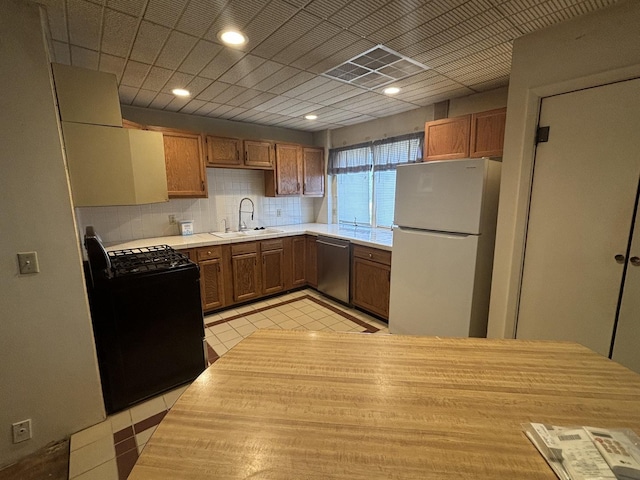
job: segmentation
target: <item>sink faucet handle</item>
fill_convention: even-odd
[[[230,230],[229,226],[228,228],[227,219],[225,218],[223,218],[222,221],[224,224],[224,230],[225,232],[229,232]]]

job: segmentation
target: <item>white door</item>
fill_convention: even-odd
[[[623,292],[614,342],[612,358],[616,361],[639,373],[640,373],[640,209],[636,214],[634,234],[632,240],[623,288]]]
[[[465,337],[470,336],[470,329],[479,236],[443,234],[416,230],[407,230],[399,228],[394,231],[392,258],[389,327],[391,334],[431,335]]]
[[[483,195],[489,160],[483,159],[472,159],[421,163],[398,166],[396,173],[396,189],[394,223],[400,226],[438,231],[476,234],[480,233]]]
[[[576,341],[604,355],[609,355],[624,265],[614,258],[625,253],[628,245],[640,170],[640,79],[544,98],[541,107],[540,126],[550,126],[548,143],[539,143],[536,153],[516,337],[523,339],[547,339]]]

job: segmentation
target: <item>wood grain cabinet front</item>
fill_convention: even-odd
[[[309,285],[317,289],[317,273],[318,269],[317,262],[317,242],[316,244],[317,236],[308,235],[306,236],[305,267],[306,265],[305,272],[306,280]]]
[[[354,245],[352,256],[351,297],[352,295],[352,304],[388,320],[389,310],[390,284],[391,253],[387,251],[366,247]]]
[[[260,242],[262,274],[262,294],[267,295],[283,291],[285,287],[284,276],[284,251],[282,238],[273,240],[267,240]]]
[[[240,302],[259,297],[261,293],[259,285],[258,250],[257,242],[248,242],[231,246],[231,255],[233,286],[233,298],[234,302]]]
[[[273,143],[269,141],[247,140],[243,140],[244,152],[244,162],[245,166],[261,169],[273,169],[274,163],[274,150]]]
[[[311,196],[320,197],[324,196],[325,188],[324,148],[303,147],[302,152],[303,176],[303,188],[302,192],[304,196]]]
[[[203,151],[203,139],[202,135],[189,132],[184,132],[153,127],[148,128],[163,133],[168,192],[170,198],[206,198],[208,193]]]
[[[210,246],[196,249],[196,255],[200,271],[200,280],[201,296],[203,311],[215,309],[224,306],[224,281],[222,255],[222,250],[220,246]]]
[[[506,108],[502,108],[489,111],[471,114],[470,154],[471,158],[502,156],[503,149],[506,119]]]
[[[209,167],[230,167],[237,168],[242,167],[244,163],[241,155],[242,147],[242,140],[234,138],[219,137],[211,136],[205,136],[206,150],[206,165]]]

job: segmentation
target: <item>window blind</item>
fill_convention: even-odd
[[[422,154],[424,139],[424,132],[418,132],[410,134],[394,137],[373,142],[373,153],[374,171],[382,171],[395,169],[397,165],[408,163],[414,163],[422,159]]]
[[[329,150],[328,173],[334,175],[338,174],[366,172],[372,170],[373,160],[373,155],[371,142],[361,144],[333,149]]]

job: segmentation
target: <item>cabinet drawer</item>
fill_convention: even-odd
[[[197,249],[197,262],[204,260],[221,258],[221,246],[208,246],[210,247],[205,247]]]
[[[283,240],[281,239],[273,239],[275,240],[270,240],[262,241],[261,244],[261,250],[264,251],[274,250],[283,248]]]
[[[367,247],[356,245],[354,245],[353,253],[354,257],[366,259],[387,265],[391,265],[391,252]]]
[[[231,246],[231,252],[232,256],[244,254],[249,253],[257,253],[257,242],[246,242],[244,243],[235,244]]]

